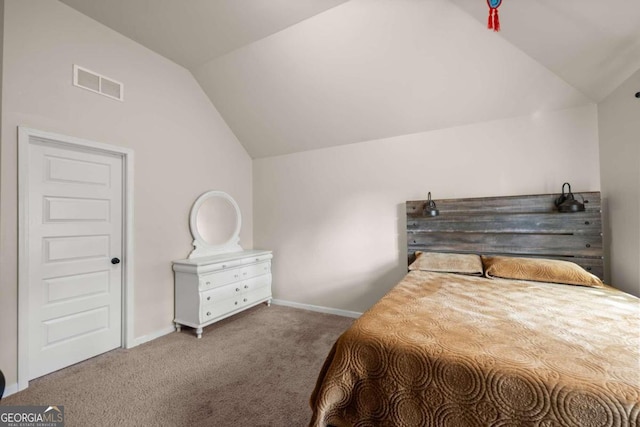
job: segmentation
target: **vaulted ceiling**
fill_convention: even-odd
[[[60,0],[70,6],[189,69],[252,157],[258,158],[468,124],[599,102],[640,67],[640,1],[632,0],[505,0],[500,8],[502,31],[498,33],[486,30],[487,8],[485,0],[189,0]]]
[[[600,101],[640,67],[640,1],[636,0],[505,0],[499,10],[504,16],[504,25],[501,34],[506,40],[549,69],[595,101]],[[486,26],[487,14],[485,2],[476,0],[450,0],[482,24]]]

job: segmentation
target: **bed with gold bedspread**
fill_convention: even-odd
[[[640,299],[604,285],[593,287],[415,270],[411,272],[384,297],[358,319],[335,343],[323,366],[311,398],[313,414],[311,426],[532,426],[640,426]]]

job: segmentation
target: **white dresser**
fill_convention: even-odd
[[[263,302],[270,304],[272,298],[271,287],[271,251],[261,250],[244,250],[238,252],[174,261],[173,266],[175,277],[175,325],[179,332],[182,325],[196,328],[197,337],[201,339],[203,327]]]

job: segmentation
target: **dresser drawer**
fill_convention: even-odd
[[[238,298],[233,298],[229,299],[223,300],[210,305],[206,305],[201,307],[200,312],[200,322],[203,323],[221,316],[233,311],[239,308],[243,305],[242,299]]]
[[[252,257],[248,257],[244,259],[243,258],[243,263],[246,264],[256,263],[269,260],[272,259],[272,255],[269,253],[270,254],[257,255],[259,256]]]
[[[270,273],[270,261],[266,261],[255,264],[249,265],[239,268],[234,268],[204,275],[199,280],[200,290],[204,290],[230,283]]]
[[[235,299],[240,307],[243,307],[265,299],[271,297],[271,290],[269,286],[262,286],[262,287],[255,289],[250,292],[245,293],[239,296],[241,297]]]
[[[208,304],[223,300],[230,298],[233,298],[241,292],[245,290],[240,283],[236,283],[218,287],[205,291],[200,294],[202,304]]]
[[[245,279],[270,273],[270,269],[271,263],[268,261],[262,262],[255,264],[242,267],[241,271],[241,275],[242,279]]]
[[[242,286],[241,291],[244,293],[250,292],[256,289],[270,286],[272,279],[271,274],[265,274],[242,281]]]
[[[199,286],[200,290],[204,290],[230,283],[237,281],[241,279],[241,268],[232,268],[234,269],[225,270],[201,276],[199,280]]]
[[[268,285],[254,290],[243,295],[242,304],[247,305],[251,304],[258,301],[271,297],[271,289]]]

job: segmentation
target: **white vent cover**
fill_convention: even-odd
[[[73,84],[78,87],[121,101],[123,101],[123,84],[112,79],[106,77],[87,69],[74,64],[73,71]]]

